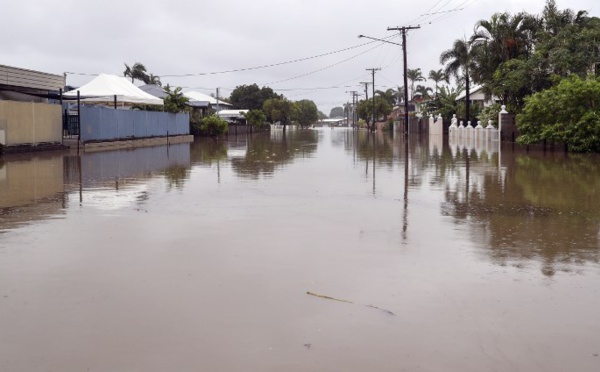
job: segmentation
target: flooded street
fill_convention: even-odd
[[[191,144],[78,154],[57,152],[7,156],[0,160],[0,371],[596,371],[600,368],[600,156],[537,152],[481,145],[474,148],[416,138],[406,143],[402,137],[325,128],[313,130],[273,130],[271,134],[231,137],[226,140],[198,139]]]

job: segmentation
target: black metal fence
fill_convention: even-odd
[[[79,115],[73,114],[69,114],[65,112],[63,115],[63,136],[66,138],[78,137],[80,133],[80,126]]]

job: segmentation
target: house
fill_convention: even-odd
[[[487,107],[500,102],[499,98],[493,96],[486,100],[485,94],[481,86],[474,85],[470,87],[470,92],[469,96],[471,104],[477,105],[480,108]],[[466,90],[457,97],[458,102],[464,101],[466,97]]]
[[[206,94],[196,91],[187,91],[182,94],[187,97],[192,101],[208,102],[215,111],[225,110],[232,109],[233,105],[230,104],[221,100],[217,100],[216,98]]]

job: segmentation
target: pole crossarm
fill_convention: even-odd
[[[372,37],[364,35],[358,35],[359,38],[367,38],[369,39],[378,41],[387,43],[396,45],[401,46],[401,44],[386,40]]]

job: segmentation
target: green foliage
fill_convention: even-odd
[[[546,141],[550,143],[567,143],[569,151],[582,152],[600,152],[600,80],[583,80],[575,75],[560,82],[557,86],[535,94],[525,100],[525,105],[523,111],[517,118],[518,127],[521,134],[517,141],[522,144],[534,144]]]
[[[183,95],[181,87],[177,87],[174,91],[171,91],[171,87],[167,84],[164,88],[165,93],[168,94],[163,98],[164,104],[164,111],[167,112],[173,113],[188,112],[188,107],[189,99]]]
[[[520,113],[526,97],[554,86],[572,74],[585,78],[595,67],[599,60],[598,45],[600,38],[600,18],[588,16],[586,11],[576,12],[570,9],[558,10],[555,0],[548,0],[540,16],[522,12],[517,14],[496,13],[488,20],[480,20],[475,26],[475,32],[470,39],[471,59],[473,63],[469,68],[469,72],[474,82],[480,84],[488,97],[493,95],[501,99],[511,112]]]
[[[266,87],[259,88],[257,84],[253,84],[251,85],[245,85],[237,86],[232,92],[229,98],[229,103],[240,109],[257,110],[262,109],[265,101],[276,98],[283,98],[274,92],[272,88]]]
[[[156,111],[160,112],[164,111],[164,106],[160,105],[149,105],[141,104],[137,104],[132,106],[132,110],[151,111],[157,112]]]
[[[265,101],[262,108],[269,119],[273,122],[279,122],[285,127],[291,121],[296,109],[295,104],[285,98],[272,98]]]
[[[455,113],[458,117],[461,105],[457,100],[458,96],[462,93],[464,89],[462,85],[460,85],[456,88],[452,88],[448,86],[441,87],[439,93],[435,99],[426,104],[426,108],[427,112],[435,114],[441,114],[443,118],[451,118]]]
[[[407,79],[410,80],[411,86],[411,91],[410,89],[411,97],[409,98],[413,99],[414,97],[415,89],[414,84],[415,82],[426,81],[426,78],[424,77],[420,68],[416,68],[418,69],[408,69],[407,72]]]
[[[268,127],[267,120],[266,116],[263,111],[258,109],[253,109],[255,110],[251,110],[245,114],[244,115],[249,125],[257,129],[261,129],[267,127]]]
[[[338,118],[343,117],[345,116],[345,112],[344,107],[335,107],[331,109],[329,117],[332,118]]]
[[[497,103],[483,108],[480,112],[477,119],[481,122],[482,126],[487,127],[488,123],[490,120],[493,122],[493,126],[497,128],[498,126],[498,116],[501,109],[501,105]]]
[[[360,119],[365,119],[368,128],[372,127],[373,109],[373,98],[368,100],[363,100],[359,101],[357,108],[358,115]],[[375,96],[375,120],[386,119],[388,115],[392,112],[392,106],[384,98],[380,96]]]
[[[327,119],[328,117],[327,115],[320,111],[318,111],[318,115],[320,120],[323,119]]]
[[[429,75],[430,76],[428,76],[430,80],[434,81],[435,85],[435,95],[437,96],[439,88],[439,87],[438,83],[444,81],[448,83],[449,83],[449,78],[443,70],[440,69],[436,71],[434,70],[430,70]]]
[[[209,136],[217,136],[225,134],[228,132],[228,125],[227,121],[221,118],[216,115],[211,115],[203,118],[200,122],[196,129],[200,135]]]
[[[134,80],[138,80],[142,81],[146,84],[151,84],[155,85],[162,86],[160,79],[160,77],[153,74],[152,73],[148,74],[145,65],[136,61],[131,68],[128,64],[124,64],[126,68],[123,73],[123,77],[130,77],[133,84]]]
[[[298,123],[301,127],[306,127],[313,124],[319,120],[318,110],[316,105],[313,101],[309,100],[302,100],[295,102],[296,110],[295,108],[294,118]],[[343,116],[343,110],[342,113]]]
[[[398,98],[397,91],[391,88],[390,88],[385,91],[378,90],[374,93],[379,96],[380,96],[386,100],[392,107],[395,106],[396,102],[399,102]]]

